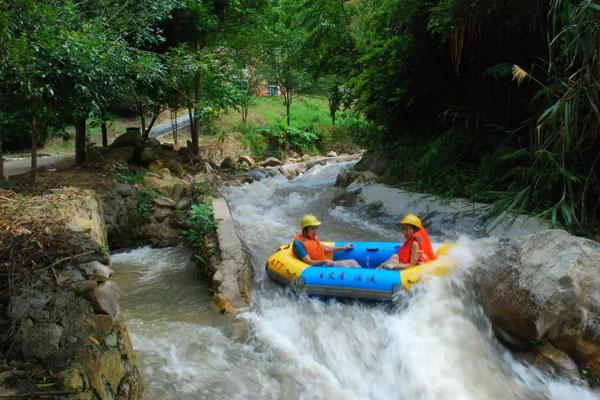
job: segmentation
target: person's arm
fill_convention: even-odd
[[[332,266],[334,265],[333,261],[327,259],[319,260],[312,260],[308,255],[304,257],[303,256],[302,261],[310,265],[325,265]]]
[[[407,267],[409,267],[417,265],[419,261],[421,253],[420,247],[416,241],[414,241],[411,247],[410,264],[407,264]]]
[[[418,244],[415,242],[412,243],[411,250],[410,263],[401,263],[397,254],[395,254],[379,266],[378,269],[392,269],[397,270],[412,267],[418,264],[420,257],[421,251]]]
[[[334,252],[342,250],[346,250],[353,249],[353,243],[352,245],[351,243],[344,246],[329,246],[323,245],[324,250],[330,252]]]

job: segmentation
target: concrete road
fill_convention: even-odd
[[[73,165],[75,161],[75,155],[62,155],[60,156],[43,156],[37,158],[37,164],[38,170],[43,170],[53,168],[62,169],[67,168]],[[5,160],[4,165],[4,175],[8,178],[12,176],[20,175],[29,172],[31,168],[31,161],[30,156],[15,160]]]
[[[156,125],[150,130],[149,137],[154,138],[158,138],[172,132],[172,126],[170,122]],[[190,125],[189,117],[188,115],[184,115],[177,118],[177,122],[178,130],[186,127]]]

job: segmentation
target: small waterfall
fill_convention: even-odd
[[[361,208],[339,206],[331,203],[343,191],[333,186],[336,175],[353,163],[340,163],[314,167],[300,177],[290,181],[280,175],[246,185],[224,189],[240,238],[247,250],[257,283],[252,307],[240,313],[237,320],[221,316],[208,306],[211,294],[189,261],[189,254],[183,249],[140,249],[113,257],[117,278],[124,295],[122,302],[147,387],[147,398],[156,399],[374,399],[472,399],[476,400],[519,399],[598,399],[600,393],[583,386],[548,376],[506,350],[494,337],[489,322],[463,283],[470,262],[482,248],[481,241],[460,237],[456,251],[465,265],[450,277],[430,280],[402,297],[392,306],[324,301],[297,296],[269,281],[264,273],[264,261],[279,245],[293,238],[300,216],[312,211],[324,222],[318,234],[325,240],[400,240],[400,232],[396,224],[367,216]],[[440,242],[449,238],[441,234],[433,239]]]

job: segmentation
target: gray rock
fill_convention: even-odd
[[[113,273],[112,269],[105,265],[97,261],[93,261],[88,263],[80,265],[81,270],[87,279],[101,282],[110,279]]]
[[[331,161],[329,158],[325,157],[310,157],[312,158],[308,160],[305,165],[307,170],[312,168],[318,165],[324,165]]]
[[[534,359],[534,365],[552,374],[565,377],[572,381],[582,381],[577,365],[566,353],[559,350],[551,345],[545,345],[537,350],[537,353]]]
[[[138,149],[135,153],[135,157],[134,158],[137,163],[143,166],[149,165],[158,158],[158,148],[154,146],[150,145],[144,145]]]
[[[166,166],[173,172],[173,174],[179,177],[183,177],[186,173],[185,169],[182,164],[181,165],[178,161],[171,159],[166,162]]]
[[[172,209],[167,208],[159,207],[161,208],[157,208],[153,209],[152,216],[156,221],[161,222],[163,221],[173,213]]]
[[[132,160],[135,150],[134,146],[122,146],[115,148],[110,148],[103,156],[106,164],[115,163],[115,162],[126,163],[131,160]]]
[[[248,171],[248,173],[254,180],[258,180],[259,181],[264,178],[268,177],[269,175],[266,171],[262,170],[254,169],[252,169]]]
[[[153,199],[152,198],[152,202],[156,205],[160,207],[171,208],[175,208],[176,206],[176,202],[171,199],[167,197],[164,196],[160,196]]]
[[[116,347],[118,343],[117,333],[113,332],[105,338],[104,343],[109,347]]]
[[[69,368],[58,374],[58,378],[64,388],[68,391],[73,392],[77,392],[84,388],[84,381],[81,374],[77,369],[73,368]]]
[[[494,329],[501,340],[515,347],[528,350],[549,341],[566,353],[581,367],[587,369],[590,374],[600,379],[600,261],[600,243],[573,236],[561,230],[547,230],[526,237],[501,242],[491,246],[486,256],[476,260],[473,275],[473,285],[476,295],[490,319]]]
[[[24,290],[17,296],[11,297],[8,311],[8,315],[13,319],[23,319],[30,318],[36,321],[47,322],[49,318],[49,312],[47,308],[52,298],[51,293],[28,290]]]
[[[95,289],[98,285],[98,281],[94,280],[82,280],[84,281],[75,282],[71,284],[71,287],[74,292],[79,294]]]
[[[119,136],[113,141],[109,147],[114,148],[122,147],[126,146],[135,147],[139,146],[141,143],[141,132],[140,128],[127,128],[127,132]]]
[[[365,154],[361,159],[355,166],[355,170],[360,171],[370,171],[378,175],[382,175],[386,172],[389,162],[389,156],[387,152],[382,150],[376,151],[371,151]]]
[[[146,140],[146,144],[156,147],[161,147],[161,143],[158,139],[154,138],[150,138]]]
[[[119,195],[123,197],[128,197],[132,195],[133,195],[134,191],[133,186],[126,184],[120,183],[116,183],[114,187],[114,191]]]
[[[274,157],[269,157],[260,163],[260,166],[263,167],[269,167],[278,166],[282,165],[282,162],[278,159]]]
[[[21,348],[22,354],[26,357],[34,357],[41,360],[56,356],[59,350],[59,344],[63,331],[62,327],[53,323],[35,323],[29,319],[23,322],[21,329]]]
[[[62,286],[63,285],[72,284],[70,283],[79,282],[85,280],[85,278],[81,272],[77,269],[71,268],[67,268],[57,273],[57,283]]]
[[[325,155],[328,157],[337,157],[337,153],[334,151],[330,151]]]
[[[90,300],[95,311],[101,314],[107,314],[115,317],[120,313],[118,302],[119,301],[118,288],[116,284],[110,280],[102,283],[90,292],[91,294]]]
[[[348,170],[350,171],[345,171],[339,174],[336,178],[335,186],[344,188],[348,186],[353,183],[362,183],[371,181],[376,179],[377,175],[370,171],[356,171]]]
[[[224,169],[234,169],[236,168],[236,164],[234,160],[230,157],[225,157],[219,166],[219,168]]]
[[[177,202],[176,208],[179,210],[183,210],[189,208],[191,205],[191,200],[187,198],[182,199],[178,204]]]
[[[247,167],[251,167],[255,165],[256,163],[256,162],[252,157],[245,155],[239,157],[238,162],[239,162],[247,166]]]
[[[155,172],[159,175],[159,177],[163,178],[167,177],[172,176],[170,168],[164,167],[159,169]]]

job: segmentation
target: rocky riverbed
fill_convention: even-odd
[[[190,229],[189,215],[193,204],[211,204],[219,229],[205,238],[201,262],[197,263],[213,294],[213,304],[221,313],[234,314],[252,304],[252,289],[257,280],[252,260],[248,260],[226,201],[218,194],[218,187],[241,187],[272,179],[308,181],[316,178],[327,163],[356,161],[361,155],[305,156],[283,162],[272,157],[257,163],[237,141],[207,145],[197,162],[156,141],[144,144],[129,132],[106,149],[93,150],[87,169],[64,173],[62,180],[50,182],[52,173],[42,173],[40,187],[32,192],[17,188],[0,192],[0,209],[5,217],[2,221],[3,274],[9,278],[3,288],[4,361],[0,375],[1,394],[10,395],[45,392],[74,398],[139,399],[144,387],[120,307],[118,290],[112,279],[108,249],[131,248],[149,244],[158,247],[185,244],[183,232]],[[511,218],[489,227],[481,223],[487,206],[461,200],[445,201],[378,184],[381,162],[377,159],[353,169],[345,170],[335,178],[336,195],[332,202],[336,216],[349,207],[382,225],[393,223],[407,208],[420,214],[433,233],[457,238],[465,233],[481,239],[481,249],[469,271],[468,287],[501,342],[550,374],[596,385],[600,376],[600,305],[598,284],[600,251],[598,243],[546,228],[545,223],[522,217]],[[24,274],[16,274],[14,266],[22,266]]]

